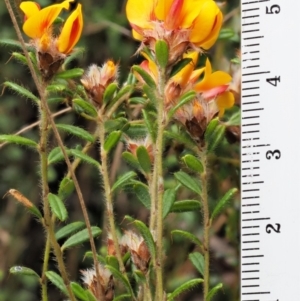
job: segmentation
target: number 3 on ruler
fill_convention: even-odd
[[[266,152],[266,158],[269,160],[274,157],[276,160],[280,159],[281,155],[281,152],[277,149],[273,151],[270,150]]]

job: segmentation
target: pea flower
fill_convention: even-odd
[[[49,80],[58,70],[62,64],[66,56],[71,52],[81,36],[83,25],[82,9],[81,4],[78,4],[76,9],[69,16],[63,26],[59,36],[53,36],[53,24],[63,9],[69,10],[70,4],[74,0],[66,0],[61,3],[48,6],[42,9],[40,7],[37,3],[30,1],[25,1],[20,4],[21,9],[25,15],[25,20],[23,26],[23,30],[26,35],[32,39],[37,52],[39,67],[44,80]]]
[[[215,42],[218,36],[222,24],[223,16],[216,3],[212,0],[146,0],[142,1],[138,0],[127,0],[126,11],[127,17],[133,30],[133,37],[143,42],[143,45],[149,46],[151,50],[155,51],[155,42],[162,39],[166,41],[169,47],[169,54],[170,52],[169,63],[171,64],[177,60],[188,48],[200,48],[206,50],[210,48]]]

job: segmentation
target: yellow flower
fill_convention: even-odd
[[[151,30],[155,32],[165,33],[166,41],[168,34],[170,37],[170,31],[176,31],[176,36],[174,39],[186,40],[196,46],[204,49],[208,49],[213,45],[217,38],[222,24],[223,16],[215,2],[212,0],[143,0],[128,0],[126,7],[126,11],[127,17],[133,29],[133,34],[136,39],[145,41],[144,40],[150,37],[160,36],[159,34],[151,33]]]
[[[202,80],[194,86],[194,90],[200,93],[203,98],[208,101],[214,99],[218,107],[219,111],[219,117],[223,116],[225,109],[231,108],[234,104],[234,96],[231,92],[227,91],[229,85],[232,79],[230,75],[225,72],[221,71],[212,72],[212,68],[210,63],[208,59],[206,61],[206,66],[200,70],[204,72],[204,76]]]
[[[59,51],[66,54],[70,53],[78,41],[81,35],[83,26],[83,19],[81,5],[82,4],[78,4],[76,10],[73,11],[66,21],[64,25],[60,35],[57,42]]]
[[[54,22],[63,9],[69,10],[71,2],[75,0],[66,0],[59,4],[55,4],[41,9],[37,3],[30,1],[25,1],[20,4],[21,9],[25,15],[25,21],[23,25],[23,30],[26,35],[31,38],[38,41],[37,45],[38,51],[48,52],[54,43],[58,51],[58,52],[66,54],[70,53],[80,37],[83,26],[83,20],[81,8],[81,4],[78,4],[76,10],[74,10],[68,18],[63,27],[60,35],[57,40],[52,35],[52,26]]]

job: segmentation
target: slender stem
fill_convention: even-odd
[[[48,271],[48,266],[50,255],[50,237],[48,232],[47,234],[45,248],[44,254],[43,265],[41,280],[42,294],[42,301],[48,301],[48,297],[47,282],[47,278],[45,273]]]
[[[209,249],[210,243],[210,218],[208,198],[208,190],[207,161],[207,157],[206,150],[201,151],[201,159],[204,169],[200,176],[202,189],[201,197],[202,201],[203,209],[203,241],[204,263],[204,291],[203,289],[204,300],[206,300],[209,291],[210,281],[210,253]]]
[[[55,137],[62,151],[65,160],[72,177],[74,184],[79,200],[83,214],[86,225],[88,230],[91,247],[93,255],[93,259],[96,272],[97,279],[100,279],[100,272],[98,262],[96,249],[92,233],[91,227],[83,197],[77,178],[73,170],[72,171],[72,166],[65,149],[61,138],[59,133],[57,129],[46,100],[42,97],[43,93],[42,85],[39,80],[32,62],[29,55],[23,38],[11,5],[9,0],[4,0],[9,13],[12,20],[13,25],[16,31],[17,35],[22,47],[22,49],[27,60],[28,66],[30,70],[33,80],[36,86],[41,99],[41,102],[44,107],[47,117],[50,122]],[[103,295],[102,291],[98,285],[97,288],[97,292],[100,297],[104,296]]]
[[[159,67],[159,71],[158,92],[159,96],[157,102],[157,117],[158,125],[156,142],[155,147],[155,156],[153,173],[152,180],[153,184],[152,189],[152,193],[153,193],[151,201],[156,203],[155,205],[156,215],[155,228],[157,249],[155,266],[156,276],[156,295],[155,300],[163,300],[164,291],[163,284],[163,258],[164,254],[163,249],[163,203],[162,205],[164,188],[163,173],[162,165],[163,149],[163,134],[165,126],[166,126],[164,118],[164,100],[165,80],[166,82],[165,74],[165,70]],[[151,217],[153,216],[153,212],[151,212]]]

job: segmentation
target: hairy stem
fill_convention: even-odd
[[[64,156],[65,161],[71,174],[81,207],[86,225],[88,230],[91,247],[93,255],[93,259],[96,272],[97,279],[100,279],[100,272],[98,262],[96,249],[92,233],[91,227],[83,197],[77,178],[72,168],[72,166],[67,154],[62,140],[60,136],[49,108],[46,99],[42,97],[43,93],[43,86],[38,77],[28,52],[21,32],[11,5],[9,0],[4,0],[7,8],[17,35],[18,39],[21,43],[22,49],[27,60],[28,66],[34,82],[36,86],[41,99],[41,103],[43,106],[48,119],[50,123],[56,139],[61,149]],[[103,296],[102,290],[97,285],[97,292],[100,297]]]
[[[163,247],[163,203],[162,205],[164,188],[163,173],[162,163],[163,151],[163,134],[165,126],[164,113],[164,94],[166,78],[165,77],[165,69],[159,68],[159,73],[158,92],[159,96],[157,100],[157,134],[155,146],[155,155],[153,173],[152,177],[151,202],[152,202],[151,209],[157,212],[151,212],[151,219],[150,223],[155,223],[155,229],[157,250],[155,263],[156,281],[156,295],[155,300],[163,300],[164,291],[163,284],[163,258],[164,254]],[[153,222],[154,216],[156,216],[156,220]],[[154,201],[155,206],[152,206]]]
[[[206,300],[209,291],[210,281],[210,253],[209,249],[210,243],[210,215],[209,211],[208,192],[208,187],[207,164],[207,155],[205,149],[201,154],[201,159],[204,169],[200,176],[202,189],[201,197],[203,208],[203,241],[204,263],[204,291],[203,289],[204,300]]]
[[[44,252],[43,265],[41,280],[42,296],[42,301],[48,301],[48,297],[47,282],[47,278],[45,273],[48,271],[48,266],[50,255],[50,238],[48,232],[47,234],[45,248]]]

